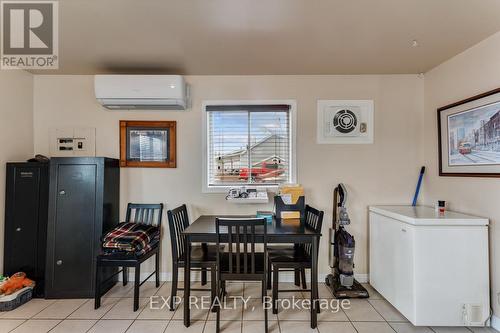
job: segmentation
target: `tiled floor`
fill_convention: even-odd
[[[102,300],[100,309],[94,311],[93,300],[51,300],[35,299],[11,312],[0,313],[0,332],[31,333],[43,332],[72,333],[88,332],[99,333],[161,333],[165,332],[180,333],[215,333],[215,314],[207,310],[191,309],[192,325],[188,328],[184,327],[182,303],[174,312],[166,309],[151,309],[149,305],[149,297],[154,295],[168,297],[170,293],[170,283],[163,283],[160,288],[155,288],[154,283],[147,282],[141,288],[140,310],[132,312],[132,285],[125,287],[118,285],[108,292]],[[318,329],[310,329],[309,314],[306,310],[280,309],[278,315],[273,315],[269,310],[269,333],[456,333],[499,333],[488,328],[470,330],[466,328],[444,328],[414,327],[370,286],[366,284],[371,296],[368,300],[351,300],[350,308],[334,312],[330,310],[322,311],[318,317]],[[263,312],[260,301],[260,284],[252,283],[233,283],[226,286],[230,296],[253,297],[245,308],[242,301],[237,302],[234,309],[226,309],[221,312],[221,327],[223,333],[252,333],[263,332]],[[308,297],[308,293],[280,293],[281,298],[297,298]],[[320,297],[324,299],[332,299],[332,295],[325,285],[320,284]],[[279,289],[295,288],[294,284],[284,283]],[[196,295],[208,295],[208,292],[192,292]]]

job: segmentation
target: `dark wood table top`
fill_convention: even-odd
[[[267,235],[269,239],[269,242],[278,240],[285,243],[288,238],[290,244],[300,239],[305,239],[309,241],[312,237],[318,237],[322,235],[307,227],[303,227],[296,225],[281,223],[273,219],[273,223],[267,224]],[[215,221],[217,217],[222,218],[255,218],[255,215],[203,215],[198,218],[184,230],[183,234],[189,236],[194,240],[206,239],[208,241],[216,236],[216,230]],[[256,227],[256,234],[263,234],[263,227]],[[221,230],[225,230],[222,227]]]

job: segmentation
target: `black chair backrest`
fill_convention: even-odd
[[[169,222],[169,227],[171,240],[172,254],[174,262],[183,257],[184,252],[185,248],[185,236],[181,234],[190,224],[186,205],[185,204],[172,210],[168,210],[167,214]]]
[[[128,203],[127,208],[125,221],[128,222],[138,223],[156,226],[161,227],[163,208],[163,204],[146,204]]]
[[[256,236],[263,238],[263,251],[264,258],[267,258],[267,223],[265,218],[216,218],[217,248],[217,266],[220,274],[257,274],[256,269],[256,254],[255,250]],[[224,250],[220,248],[220,244],[228,244],[228,260],[229,266],[227,271],[221,271],[220,261]],[[256,234],[256,227],[259,228]]]
[[[281,220],[281,213],[283,212],[296,211],[300,212],[300,220],[301,224],[303,224],[305,220],[305,198],[304,196],[300,196],[295,204],[285,204],[281,196],[278,195],[274,197],[274,198],[276,214],[276,218],[277,220]]]
[[[320,211],[308,205],[306,205],[305,212],[305,226],[313,230],[318,233],[321,233],[323,219],[324,213],[323,211]],[[311,255],[312,244],[308,243],[304,245],[304,250],[305,250],[307,254]],[[319,249],[319,245],[318,243],[318,248],[314,250],[318,251]]]

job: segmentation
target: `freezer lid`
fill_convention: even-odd
[[[458,226],[484,226],[489,224],[489,220],[486,218],[450,211],[446,211],[442,216],[437,212],[434,207],[424,206],[394,205],[389,206],[370,206],[369,211],[375,213],[411,224],[416,225],[421,225]]]

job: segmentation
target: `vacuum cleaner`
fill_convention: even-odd
[[[345,186],[341,182],[334,190],[332,227],[330,230],[330,239],[329,264],[333,272],[326,277],[326,284],[331,290],[334,296],[339,299],[356,298],[368,298],[369,294],[365,288],[354,278],[354,264],[355,242],[354,237],[346,231],[345,226],[350,225],[350,219],[346,209],[347,193]]]

